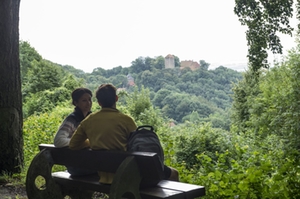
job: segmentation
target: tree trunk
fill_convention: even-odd
[[[20,72],[19,49],[19,14],[20,0],[0,0],[0,173],[5,172],[9,174],[20,172],[23,164],[23,147],[22,126],[23,122],[22,111],[22,102],[21,87]]]

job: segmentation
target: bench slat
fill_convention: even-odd
[[[184,193],[180,191],[171,190],[169,189],[165,189],[158,187],[151,187],[153,188],[148,188],[142,189],[140,190],[140,194],[142,199],[163,199],[161,198],[168,199],[180,199],[184,198]]]
[[[57,183],[61,185],[70,189],[76,189],[91,190],[108,194],[110,190],[110,185],[107,185],[99,183],[99,177],[95,175],[83,176],[72,177],[68,172],[54,172],[56,173],[52,173],[52,176]],[[140,190],[141,197],[144,199],[163,199],[161,198],[170,199],[178,199],[183,198],[185,193],[179,190],[175,190],[166,188],[158,187],[151,187],[149,188],[144,188]]]
[[[159,182],[157,186],[163,188],[174,190],[179,190],[185,193],[186,194],[186,198],[195,198],[200,196],[204,196],[205,194],[205,188],[206,187],[202,186],[191,184],[186,183],[178,182],[163,180]]]
[[[78,188],[86,190],[91,190],[104,193],[109,193],[110,189],[110,185],[106,185],[102,184],[99,183],[99,177],[98,175],[94,175],[82,176],[73,177],[67,172],[56,172],[52,173],[52,176],[57,183],[65,187],[70,188],[74,188],[78,189]]]

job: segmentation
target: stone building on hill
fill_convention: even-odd
[[[191,60],[184,60],[186,61],[181,61],[180,65],[180,69],[187,68],[187,67],[191,69],[191,70],[195,70],[200,68],[200,64]]]
[[[175,68],[175,60],[173,55],[169,54],[165,57],[165,68]]]
[[[189,68],[194,71],[195,70],[200,68],[200,64],[199,63],[192,60],[185,60],[180,62],[180,69]],[[170,54],[168,54],[165,58],[165,68],[175,68],[175,56]]]

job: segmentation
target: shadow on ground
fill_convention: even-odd
[[[13,186],[12,184],[8,183],[6,184],[0,184],[0,198],[3,199],[28,199],[25,188],[24,186]]]

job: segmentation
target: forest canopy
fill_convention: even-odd
[[[213,70],[208,70],[208,64],[203,59],[199,63],[204,66],[194,70],[187,68],[181,69],[179,66],[180,62],[179,58],[175,56],[175,68],[171,69],[164,69],[164,56],[159,56],[154,58],[146,57],[139,57],[133,61],[131,67],[125,68],[120,66],[107,70],[100,68],[94,69],[92,73],[86,73],[81,70],[75,69],[73,66],[56,64],[44,59],[28,42],[20,41],[20,57],[22,77],[22,87],[24,117],[27,117],[35,113],[42,113],[51,110],[62,102],[69,101],[70,92],[75,88],[80,86],[84,86],[94,91],[101,83],[111,83],[121,90],[129,93],[142,88],[148,89],[151,101],[155,107],[161,110],[164,117],[168,118],[176,123],[181,123],[188,120],[211,122],[214,127],[219,127],[229,130],[229,112],[232,102],[232,85],[242,78],[242,73],[220,66]]]

